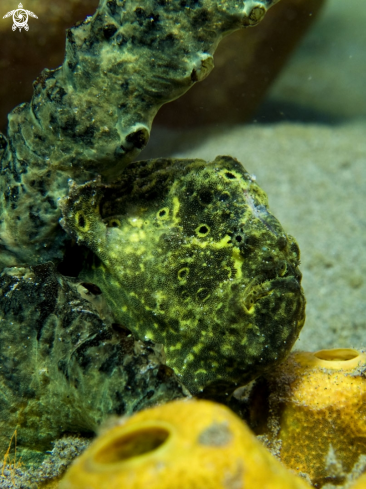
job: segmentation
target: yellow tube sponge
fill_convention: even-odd
[[[309,487],[306,482],[289,473],[257,440],[243,422],[226,407],[207,401],[177,401],[140,412],[100,436],[73,464],[60,484],[60,489],[237,489],[305,489]]]
[[[320,350],[316,353],[300,352],[292,353],[287,360],[260,384],[253,391],[252,406],[266,406],[265,397],[267,401],[267,409],[262,409],[262,417],[257,415],[253,409],[251,420],[257,434],[265,435],[280,451],[280,458],[287,467],[297,472],[308,474],[313,485],[320,488],[324,483],[342,484],[361,454],[366,454],[366,380],[364,375],[366,364],[366,354],[353,349]]]

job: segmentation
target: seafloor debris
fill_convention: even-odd
[[[135,158],[148,141],[152,121],[161,105],[180,96],[196,82],[205,78],[213,67],[213,53],[223,35],[241,27],[256,25],[276,0],[245,0],[239,3],[235,0],[218,1],[210,0],[145,0],[140,6],[133,0],[101,0],[95,15],[68,31],[65,60],[62,66],[54,70],[44,70],[34,84],[34,92],[31,102],[19,105],[10,113],[7,137],[0,135],[0,265],[12,266],[23,264],[33,265],[60,257],[60,248],[65,236],[58,223],[59,216],[58,199],[67,193],[67,182],[70,177],[80,185],[100,174],[107,178],[120,174],[128,162]]]
[[[99,288],[92,284],[76,284],[57,273],[51,263],[34,267],[5,269],[0,276],[0,452],[5,453],[13,433],[16,428],[18,450],[24,449],[23,461],[33,457],[31,452],[49,450],[52,442],[65,433],[94,433],[103,419],[112,414],[130,414],[147,406],[184,396],[184,391],[171,369],[165,366],[162,349],[150,341],[144,342],[136,340],[122,324],[113,323],[107,307],[103,303]]]
[[[178,401],[143,411],[126,420],[122,420],[114,428],[100,436],[79,458],[70,468],[59,485],[60,489],[117,489],[122,488],[147,489],[169,489],[177,487],[181,489],[256,489],[264,487],[268,489],[311,489],[306,482],[288,471],[263,447],[240,419],[224,406],[206,401]]]
[[[250,403],[250,422],[256,433],[264,436],[270,446],[280,444],[279,458],[287,467],[296,472],[306,474],[314,487],[321,487],[325,484],[343,485],[353,479],[361,471],[360,464],[365,468],[366,443],[366,381],[365,377],[366,365],[366,356],[364,352],[352,349],[319,350],[317,353],[295,352],[269,375],[257,383],[251,394]]]
[[[221,391],[223,396],[239,382],[247,382],[283,360],[292,347],[304,322],[305,299],[300,285],[299,250],[296,241],[285,233],[277,219],[268,211],[266,195],[239,163],[230,157],[222,156],[209,163],[203,160],[157,159],[130,164],[117,182],[107,186],[95,181],[81,186],[71,185],[70,196],[61,202],[63,216],[62,225],[69,234],[94,252],[97,257],[91,267],[85,267],[81,275],[83,280],[95,283],[100,287],[119,322],[127,326],[142,340],[149,339],[164,345],[167,363],[179,376],[192,393]]]
[[[7,455],[3,466],[0,458],[0,489],[57,489],[56,482],[63,474],[73,460],[83,452],[90,442],[89,438],[68,435],[57,440],[53,445],[52,450],[47,452],[42,463],[26,466],[17,452],[17,447],[14,443]]]

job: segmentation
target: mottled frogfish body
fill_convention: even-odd
[[[95,283],[101,288],[115,315],[116,319],[142,339],[149,339],[164,345],[167,365],[171,366],[193,394],[223,385],[247,382],[284,358],[294,343],[304,322],[305,301],[300,282],[299,249],[295,240],[285,233],[277,219],[268,211],[267,196],[237,160],[221,155],[210,163],[200,160],[160,159],[131,163],[118,181],[109,185],[94,181],[81,186],[71,185],[69,196],[62,201],[63,218],[61,224],[68,233],[94,252],[93,265],[83,268],[83,279]]]

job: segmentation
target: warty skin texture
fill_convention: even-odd
[[[161,159],[136,162],[129,165],[120,180],[108,186],[96,181],[80,186],[72,183],[69,197],[62,200],[62,227],[81,244],[88,246],[96,255],[91,266],[86,265],[81,275],[85,281],[96,283],[101,288],[118,322],[128,327],[141,339],[150,339],[165,346],[166,361],[192,393],[210,397],[252,379],[284,359],[295,341],[304,322],[305,299],[301,287],[301,274],[298,269],[299,251],[296,241],[285,233],[276,218],[268,211],[267,197],[238,161],[226,156],[219,156],[214,161]]]
[[[0,135],[0,242],[1,248],[0,265],[36,264],[61,257],[60,249],[65,236],[58,224],[59,212],[58,199],[65,194],[69,177],[81,184],[99,175],[108,178],[119,175],[127,163],[134,159],[148,141],[152,121],[161,105],[180,96],[196,82],[205,78],[213,67],[212,55],[218,43],[223,36],[238,28],[257,24],[275,0],[228,0],[224,2],[208,0],[102,0],[95,14],[67,32],[65,61],[62,66],[54,70],[44,70],[34,84],[34,94],[30,103],[21,104],[10,113],[7,136]]]

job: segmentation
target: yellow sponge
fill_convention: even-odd
[[[306,482],[289,473],[258,441],[242,421],[227,408],[221,405],[206,401],[177,401],[140,412],[102,435],[75,461],[60,484],[60,489],[224,489],[305,489],[309,488]]]
[[[252,412],[252,421],[256,419],[256,433],[265,435],[280,448],[280,458],[287,467],[297,472],[308,474],[312,482],[317,488],[328,482],[339,484],[343,483],[361,454],[366,454],[366,379],[364,373],[366,369],[366,354],[353,349],[320,350],[316,353],[302,352],[292,353],[285,362],[267,377],[267,385],[253,393],[253,406],[264,406],[266,402],[262,395],[267,398],[267,412],[261,420],[257,413]]]

